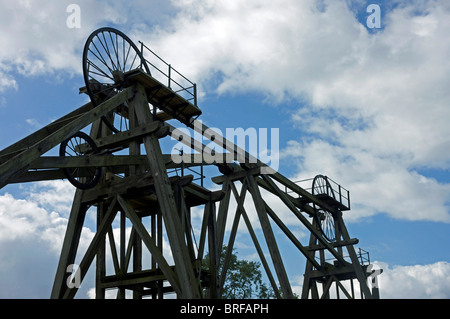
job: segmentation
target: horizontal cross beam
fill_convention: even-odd
[[[12,176],[19,175],[27,170],[30,164],[35,160],[74,134],[123,103],[130,99],[134,94],[131,88],[128,88],[118,94],[100,105],[85,113],[79,116],[75,119],[69,122],[54,132],[38,141],[29,147],[0,165],[0,188],[4,187]]]

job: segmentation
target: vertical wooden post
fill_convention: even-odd
[[[81,199],[83,194],[82,190],[77,189],[75,194],[71,211],[61,253],[53,286],[51,294],[52,299],[61,299],[67,289],[66,280],[68,276],[67,272],[67,268],[69,265],[74,263],[84,221],[86,213],[86,207],[82,204]]]
[[[273,261],[274,267],[278,277],[283,295],[284,298],[291,299],[294,297],[284,266],[281,256],[279,252],[277,244],[266,212],[264,203],[261,196],[258,186],[254,178],[254,176],[249,174],[247,177],[248,184],[250,192],[252,195],[255,206],[262,228],[267,244],[271,256]]]
[[[218,282],[217,278],[219,262],[221,250],[217,250],[216,239],[216,220],[215,203],[211,200],[204,204],[209,206],[208,231],[208,241],[210,264],[210,298],[215,299],[219,298],[218,291]]]
[[[240,201],[238,204],[238,208],[244,220],[255,247],[259,256],[264,269],[274,292],[277,298],[281,298],[278,288],[274,279],[271,271],[265,257],[258,240],[252,226],[249,218],[242,203]],[[233,192],[236,199],[240,198],[239,197],[238,193],[234,184],[230,183]]]
[[[116,198],[114,198],[103,218],[100,225],[85,254],[79,265],[80,279],[82,281],[88,270],[98,250],[104,241],[106,234],[110,227],[117,212],[116,207],[117,202]],[[60,298],[69,299],[73,299],[78,289],[78,287],[75,287],[71,289],[66,289],[65,294]]]
[[[106,249],[105,245],[107,240],[103,240],[101,245],[97,253],[96,262],[96,299],[105,299],[105,289],[101,287],[101,280],[105,277],[106,273]],[[99,229],[99,227],[105,215],[104,202],[99,202],[97,208],[97,232]]]
[[[371,292],[367,284],[367,277],[363,270],[363,268],[358,259],[353,245],[347,245],[347,251],[351,260],[357,278],[359,282],[360,286],[361,293],[363,293],[366,299],[373,299],[374,297]],[[344,240],[351,240],[341,215],[339,215],[337,217],[337,222],[339,225],[343,239]]]
[[[231,192],[230,185],[231,182],[228,181],[228,177],[226,177],[222,187],[222,191],[226,194],[225,195],[220,202],[217,217],[217,247],[216,250],[221,253],[223,244],[227,218],[230,199]]]
[[[302,294],[301,299],[308,299],[309,293],[311,290],[311,299],[319,299],[318,291],[316,282],[311,280],[311,274],[313,270],[313,264],[311,261],[312,258],[314,260],[315,255],[315,251],[313,250],[309,253],[309,257],[307,260],[306,264],[302,290]],[[314,233],[311,233],[309,241],[310,248],[318,242],[317,238]],[[314,217],[312,225],[315,229],[317,226],[316,219]]]
[[[176,271],[179,277],[182,294],[181,298],[201,298],[201,290],[195,276],[192,264],[184,238],[184,232],[177,212],[177,208],[172,188],[167,173],[158,139],[154,134],[143,136],[143,141],[149,161],[150,170],[155,182],[154,184],[158,198],[158,203],[165,222],[168,237],[172,251],[176,267]],[[137,119],[140,125],[148,124],[153,121],[149,108],[146,93],[144,87],[139,84],[135,84],[136,93],[133,101]]]

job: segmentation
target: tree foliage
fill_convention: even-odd
[[[266,285],[262,280],[262,276],[260,268],[261,264],[255,261],[241,260],[238,259],[234,248],[230,260],[224,285],[221,296],[224,299],[264,299],[273,298],[274,296],[273,290]],[[227,246],[224,246],[221,252],[218,273],[220,274],[222,270],[227,250]],[[210,259],[208,253],[203,260],[202,266],[204,271],[209,271],[210,267]]]

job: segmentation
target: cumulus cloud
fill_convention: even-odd
[[[18,198],[8,193],[0,196],[0,256],[0,287],[0,298],[49,298],[66,228],[69,214],[70,204],[73,198],[64,193],[73,193],[73,188],[67,181],[63,184],[59,181],[45,182],[42,189],[38,190],[36,184],[25,188],[23,198]],[[84,227],[79,249],[82,252],[86,250],[94,234],[89,228]],[[50,201],[51,197],[55,202]],[[58,192],[61,196],[57,197]]]
[[[432,264],[407,266],[401,265],[390,265],[384,262],[376,261],[372,263],[373,267],[372,270],[377,270],[382,269],[382,273],[376,276],[376,281],[378,286],[381,299],[446,299],[450,298],[450,263],[444,261],[440,261]],[[291,281],[293,291],[301,297],[303,282],[303,276],[297,276]],[[360,298],[360,286],[355,281],[353,287],[355,294],[355,298]],[[350,281],[342,281],[343,286],[350,292],[351,290]],[[333,286],[330,290],[330,298],[337,298],[336,291]],[[371,277],[369,277],[368,284],[370,290],[373,286]],[[340,298],[345,298],[344,294],[340,292]],[[319,285],[319,292],[323,288]]]
[[[41,1],[3,1],[0,16],[0,44],[3,49],[0,53],[0,92],[9,89],[18,89],[17,75],[30,76],[45,74],[55,74],[59,72],[68,76],[81,73],[81,57],[85,41],[89,34],[98,27],[109,26],[116,24],[126,24],[128,28],[138,28],[142,23],[160,20],[170,4],[156,5],[154,1],[146,1],[136,0],[125,3],[120,1],[93,1],[81,0],[76,2],[80,10],[80,28],[68,28],[67,21],[72,11],[67,12],[68,7],[74,1],[43,0]]]
[[[68,29],[66,23],[68,1],[46,1],[6,1],[0,14],[0,43],[5,50],[0,51],[0,90],[19,90],[16,75],[27,76],[61,71],[73,74],[81,72],[81,51],[88,34],[99,25],[117,24],[135,40],[143,40],[190,78],[200,83],[203,91],[220,94],[254,91],[264,94],[272,103],[281,105],[288,100],[299,106],[292,109],[292,126],[299,131],[301,138],[289,141],[280,154],[298,166],[294,179],[308,178],[320,173],[328,175],[351,190],[353,211],[349,218],[359,218],[383,212],[396,218],[450,222],[449,197],[450,185],[420,174],[420,168],[447,169],[450,161],[447,150],[450,145],[448,120],[450,111],[447,105],[450,64],[447,57],[449,50],[450,5],[444,0],[433,1],[419,0],[402,4],[383,16],[383,31],[371,33],[356,18],[346,1],[282,0],[278,1],[258,0],[239,1],[183,0],[156,6],[154,1],[130,1],[130,6],[118,1],[78,1],[81,11],[81,29]],[[2,206],[0,222],[6,228],[0,242],[39,241],[49,250],[63,232],[63,220],[68,218],[70,191],[58,183],[42,184],[45,190],[31,189],[23,201],[6,194],[1,197]],[[275,198],[266,197],[270,205],[278,205]],[[169,7],[174,13],[165,15]]]
[[[286,149],[286,156],[298,154],[298,149],[302,150],[300,168],[305,173],[326,172],[344,182],[354,192],[352,197],[363,215],[385,212],[394,217],[415,220],[423,219],[450,222],[448,203],[450,186],[419,174],[421,168],[447,169],[450,161],[447,153],[441,150],[448,148],[450,131],[445,119],[450,116],[447,104],[449,96],[444,84],[448,82],[446,56],[449,43],[445,31],[450,11],[447,3],[424,1],[423,15],[417,16],[416,8],[406,5],[387,14],[386,28],[383,32],[368,36],[359,41],[350,41],[348,45],[354,44],[357,49],[353,63],[337,70],[329,79],[315,86],[309,105],[295,112],[293,121],[311,137],[307,140],[292,141]]]
[[[301,139],[290,141],[281,154],[291,162],[297,161],[299,173],[294,178],[304,178],[323,173],[334,177],[353,192],[354,206],[361,212],[353,216],[361,217],[383,212],[397,218],[450,222],[448,193],[450,186],[420,174],[422,168],[447,169],[450,159],[447,153],[442,151],[450,145],[450,127],[446,124],[450,111],[446,104],[450,96],[446,86],[449,81],[449,65],[447,61],[450,7],[446,1],[413,1],[409,3],[398,3],[395,8],[383,15],[383,31],[370,32],[357,18],[352,7],[346,1],[248,1],[241,3],[230,1],[196,1],[194,5],[187,0],[174,3],[178,11],[174,19],[164,28],[154,28],[151,33],[137,32],[136,36],[151,44],[155,50],[175,65],[181,65],[189,76],[199,81],[204,90],[221,94],[235,92],[257,91],[263,94],[271,101],[281,105],[288,100],[298,104],[292,111],[292,126],[300,131]],[[183,55],[173,48],[183,47]]]
[[[445,1],[416,1],[400,5],[383,15],[383,31],[372,33],[368,31],[345,1],[301,1],[284,0],[280,2],[252,0],[243,2],[199,0],[194,5],[188,0],[156,6],[153,2],[133,1],[131,7],[117,1],[105,3],[79,1],[82,12],[82,29],[68,29],[66,23],[68,1],[48,1],[39,2],[19,1],[5,4],[3,24],[11,23],[11,27],[0,33],[0,44],[11,49],[0,52],[0,73],[4,74],[0,89],[17,88],[14,71],[26,75],[58,70],[80,73],[80,57],[85,38],[97,26],[103,23],[127,24],[124,30],[135,40],[142,39],[173,65],[183,67],[182,72],[201,83],[201,90],[219,93],[259,91],[276,104],[281,104],[288,99],[298,104],[292,111],[292,124],[301,134],[301,139],[290,141],[281,154],[292,163],[297,161],[299,174],[293,177],[309,177],[322,173],[332,176],[353,192],[354,208],[360,209],[359,217],[385,212],[395,217],[415,220],[426,219],[449,222],[448,205],[449,185],[420,174],[422,168],[447,169],[450,159],[444,150],[450,145],[450,128],[446,122],[450,111],[446,104],[450,96],[446,87],[450,67],[447,61],[450,7]],[[155,23],[144,23],[152,10],[162,14],[159,20],[152,18]],[[104,12],[99,19],[94,12]],[[173,48],[184,48],[182,54]],[[171,8],[172,16],[165,14]],[[405,203],[397,206],[393,201]]]
[[[74,195],[75,189],[68,181],[46,181],[23,186],[19,196],[14,196],[9,193],[0,196],[0,275],[0,298],[49,298],[67,226],[70,211]],[[79,264],[95,234],[96,222],[96,209],[88,211],[82,231],[75,263]],[[82,284],[80,290],[77,294],[77,298],[89,298],[96,290],[91,288],[95,285],[94,277],[95,273],[91,270],[96,266],[94,262]],[[106,244],[107,276],[115,273],[110,249],[109,240],[107,237]],[[117,215],[112,227],[117,250],[120,250],[120,219]],[[169,264],[174,265],[173,256],[168,242],[164,237],[163,242],[163,254]],[[150,268],[151,257],[149,251],[143,248],[143,268]],[[128,243],[131,230],[131,224],[128,220],[125,243]],[[114,296],[114,292],[110,291],[108,296]]]
[[[450,263],[442,261],[431,264],[425,265],[401,266],[397,265],[393,266],[380,262],[375,262],[376,265],[383,269],[383,273],[378,277],[380,290],[380,297],[388,299],[392,298],[411,299],[446,299],[450,298]]]

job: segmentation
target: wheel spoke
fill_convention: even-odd
[[[88,60],[89,72],[101,76],[99,77],[107,78],[114,82],[114,80],[112,76],[110,75],[111,73],[112,72],[108,73],[104,70],[98,66],[93,62],[90,60]],[[96,70],[100,73],[97,73],[91,70],[90,68],[91,66]],[[109,66],[106,65],[108,69],[109,71]],[[100,81],[96,80],[99,82],[103,82],[104,81]]]
[[[82,132],[77,132],[71,137],[63,142],[60,147],[60,156],[63,157],[86,156],[91,153],[97,154],[98,150],[93,140],[89,136]],[[64,168],[63,171],[69,181],[75,186],[82,189],[86,189],[94,187],[98,182],[101,176],[101,169],[96,167],[76,167],[72,168]]]
[[[111,62],[112,68],[113,70],[117,70],[117,66],[116,66],[112,57],[111,58],[110,50],[108,45],[108,41],[107,41],[103,32],[102,31],[102,36],[104,40],[104,44],[98,36],[96,37],[98,38],[100,42]]]
[[[106,61],[103,57],[101,53],[98,49],[94,42],[92,42],[92,44],[96,50],[98,52],[99,56],[89,48],[88,50],[104,65],[105,65],[110,73],[112,72],[112,70],[109,66]]]
[[[140,51],[132,41],[125,35],[121,32],[112,28],[102,28],[93,32],[88,39],[83,54],[83,71],[88,95],[89,95],[94,106],[99,105],[116,94],[122,91],[127,85],[123,80],[123,74],[138,67],[142,67],[146,72],[150,74],[148,67]],[[129,126],[128,111],[126,107],[122,106],[113,111],[115,113],[114,120],[110,121],[107,116],[101,117],[106,125],[115,133],[122,131],[129,130]],[[94,84],[99,83],[99,85]]]

